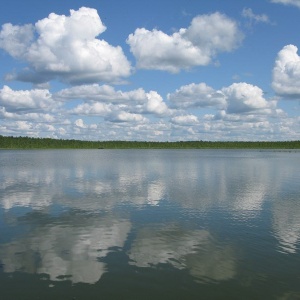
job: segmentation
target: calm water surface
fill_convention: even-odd
[[[300,299],[300,152],[289,152],[225,150],[58,150],[12,151],[1,150],[0,158],[0,298],[4,300],[37,299]]]

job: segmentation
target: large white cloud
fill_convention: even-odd
[[[184,115],[182,116],[176,116],[171,119],[171,122],[175,124],[185,126],[194,125],[199,123],[199,121],[197,117],[193,115]]]
[[[252,112],[267,114],[271,112],[270,110],[276,106],[276,102],[272,101],[268,101],[264,98],[262,90],[258,87],[247,83],[242,82],[240,83],[235,83],[229,86],[222,89],[222,91],[226,98],[227,103],[227,107],[226,109],[227,113],[237,113],[241,114],[246,113],[254,113]]]
[[[120,90],[116,91],[115,88],[109,85],[104,85],[92,84],[90,85],[82,85],[64,89],[55,94],[55,97],[62,100],[70,100],[75,99],[90,100],[95,101],[112,103],[116,104],[125,103],[132,101],[136,103],[143,103],[146,97],[146,93],[142,88],[126,92]]]
[[[193,83],[188,85],[183,86],[176,90],[175,93],[168,93],[167,97],[175,107],[182,108],[197,107],[225,106],[225,99],[223,94],[219,92],[216,92],[213,88],[209,86],[204,83],[197,84]]]
[[[125,109],[132,113],[140,113],[153,114],[159,117],[165,116],[171,113],[171,112],[161,96],[155,91],[146,92],[141,88],[134,90],[124,92],[120,90],[115,90],[114,86],[104,85],[92,84],[94,85],[83,85],[65,89],[55,94],[54,97],[60,100],[80,99],[86,102],[85,104],[81,104],[71,112],[75,113],[79,113],[84,111],[97,112],[101,106],[102,108],[110,106],[114,110],[123,110]]]
[[[48,113],[25,112],[24,111],[10,112],[6,111],[5,107],[0,108],[0,118],[7,119],[16,120],[27,121],[31,121],[44,123],[48,122],[49,123],[57,121],[55,116]]]
[[[300,58],[297,53],[298,49],[295,45],[287,45],[279,52],[277,57],[273,71],[273,80],[272,84],[274,91],[280,95],[294,97],[300,97]]]
[[[74,83],[109,81],[116,81],[121,78],[129,76],[131,72],[131,67],[121,48],[110,45],[106,41],[95,38],[106,30],[96,10],[91,8],[82,7],[78,11],[70,10],[70,16],[60,15],[52,13],[47,17],[37,22],[35,25],[14,26],[11,24],[4,24],[0,33],[0,46],[12,56],[27,61],[31,69],[16,74],[10,75],[10,79],[18,79],[26,81],[41,82],[55,78],[59,78],[64,81]],[[37,35],[37,39],[33,41],[33,36],[34,30]]]
[[[144,107],[145,107],[145,112],[163,116],[169,113],[169,109],[165,102],[164,102],[162,97],[156,92],[154,91],[150,91],[150,92],[146,94],[147,101]]]
[[[130,113],[125,111],[121,111],[115,114],[114,114],[110,117],[110,121],[115,122],[121,122],[142,123],[147,123],[148,120],[142,115],[140,114]]]
[[[187,69],[194,66],[199,66],[208,65],[216,55],[221,52],[229,52],[236,48],[239,44],[242,38],[236,22],[224,15],[217,12],[209,15],[201,15],[194,18],[188,28],[182,28],[171,35],[169,35],[159,30],[154,29],[150,31],[144,28],[137,28],[134,33],[129,35],[127,42],[130,46],[131,51],[137,60],[137,67],[145,69],[154,69],[163,70],[175,73],[183,69]]]
[[[300,8],[300,1],[298,0],[271,0],[271,2],[276,3],[280,3],[286,5],[292,5],[296,6]]]
[[[23,26],[14,25],[7,23],[2,26],[2,30],[0,32],[0,48],[4,49],[7,52],[12,56],[17,58],[21,58],[27,50],[27,48],[33,40],[34,36],[34,26],[30,24],[27,24]]]
[[[112,112],[111,105],[95,102],[96,103],[87,104],[89,103],[84,103],[79,105],[70,111],[70,112],[74,114],[85,115],[91,115],[106,116],[106,115],[111,113]]]
[[[2,106],[6,108],[6,111],[15,111],[38,110],[48,110],[52,108],[58,104],[53,101],[51,93],[47,90],[43,89],[23,90],[13,90],[9,87],[5,85],[0,91],[0,107]]]
[[[197,84],[193,83],[188,85],[182,86],[173,93],[169,93],[167,96],[168,100],[177,108],[181,109],[198,108],[208,108],[217,110],[217,114],[211,118],[216,120],[220,119],[224,120],[224,119],[233,121],[240,120],[249,121],[250,119],[257,120],[257,116],[274,114],[278,114],[281,112],[276,110],[276,106],[277,102],[274,100],[266,100],[264,97],[263,91],[257,86],[243,82],[235,83],[227,87],[225,87],[219,90],[215,90],[204,83]],[[251,118],[240,118],[239,116],[249,115],[252,114]],[[237,117],[229,117],[229,114],[236,114]],[[173,120],[177,120],[176,116]]]

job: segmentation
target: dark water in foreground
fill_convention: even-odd
[[[300,299],[300,152],[245,151],[241,150],[63,150],[4,151],[0,152],[0,300],[35,299]]]

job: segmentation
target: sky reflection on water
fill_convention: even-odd
[[[299,258],[300,225],[299,180],[300,152],[291,153],[244,151],[189,150],[185,151],[159,150],[67,151],[0,151],[0,212],[1,216],[0,259],[3,274],[13,274],[17,272],[45,275],[50,284],[63,281],[94,284],[99,283],[106,274],[112,274],[111,268],[120,273],[124,272],[130,277],[136,276],[138,270],[155,270],[159,273],[170,268],[183,274],[183,282],[194,281],[201,285],[225,282],[238,285],[240,289],[264,282],[266,290],[274,277],[279,281],[290,281],[290,285],[300,277],[288,278],[287,266],[291,267],[290,272],[300,267]],[[291,287],[279,293],[295,292]]]

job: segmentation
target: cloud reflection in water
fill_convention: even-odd
[[[88,216],[84,214],[77,214],[63,217],[58,220],[50,220],[45,225],[41,215],[33,215],[33,219],[26,222],[37,223],[37,225],[30,234],[19,239],[0,246],[0,255],[4,271],[10,273],[18,271],[30,273],[45,274],[49,275],[50,280],[70,279],[74,284],[78,282],[89,283],[96,283],[106,271],[106,266],[104,262],[99,262],[99,258],[105,257],[111,251],[110,247],[117,247],[122,248],[126,240],[132,224],[126,219],[118,219],[113,216],[107,216],[103,217],[95,216]]]
[[[154,268],[161,264],[167,264],[179,270],[188,270],[189,274],[200,281],[207,280],[220,281],[236,278],[238,270],[234,243],[223,243],[220,235],[216,236],[211,228],[196,226],[185,230],[177,216],[189,218],[188,211],[199,217],[221,208],[236,224],[245,226],[243,230],[249,230],[248,223],[261,217],[264,212],[265,205],[269,203],[269,212],[272,216],[272,232],[284,254],[296,253],[299,246],[300,234],[298,192],[298,181],[293,179],[298,170],[293,160],[276,160],[268,160],[268,155],[249,152],[242,154],[236,152],[182,151],[80,151],[36,152],[30,157],[30,152],[19,152],[20,158],[18,163],[11,164],[11,157],[6,162],[1,161],[0,176],[0,206],[8,224],[13,212],[18,207],[18,217],[14,217],[16,227],[29,226],[30,232],[4,243],[0,244],[0,254],[3,271],[9,273],[20,271],[31,273],[48,274],[51,280],[70,280],[75,282],[96,283],[106,271],[107,267],[105,260],[114,246],[127,252],[132,267]],[[146,218],[136,223],[135,214],[141,209],[161,209],[163,202],[168,202],[172,221],[158,218],[149,223],[150,216],[145,213]],[[125,205],[128,216],[119,216],[116,211],[121,204]],[[294,194],[288,196],[284,191],[291,188],[292,181]],[[132,232],[136,232],[131,241],[127,238]],[[22,155],[26,163],[22,163]]]
[[[186,269],[196,278],[202,281],[207,280],[214,280],[218,281],[232,279],[236,273],[236,265],[234,252],[231,246],[226,246],[218,247],[217,242],[207,230],[184,230],[176,224],[170,224],[162,228],[145,227],[139,230],[130,250],[129,251],[129,256],[131,260],[131,264],[141,267],[154,267],[160,264],[169,264],[178,269]]]

